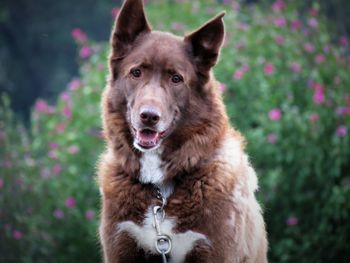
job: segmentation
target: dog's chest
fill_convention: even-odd
[[[139,179],[141,183],[145,183],[160,184],[162,183],[164,178],[164,174],[162,169],[161,166],[162,162],[160,156],[160,151],[155,150],[150,152],[145,152],[140,159],[140,166],[141,166]]]
[[[192,250],[196,241],[201,240],[207,241],[206,235],[189,230],[182,233],[176,233],[176,217],[168,217],[165,210],[165,217],[159,223],[162,234],[169,236],[172,242],[172,248],[169,254],[170,256],[170,262],[175,263],[179,263],[183,262],[188,252]],[[118,224],[118,231],[121,232],[125,231],[132,237],[134,238],[138,246],[148,253],[153,254],[158,254],[155,248],[155,241],[157,238],[157,232],[155,228],[153,212],[152,214],[153,205],[151,205],[145,213],[143,223],[139,225],[132,221],[125,221]],[[141,183],[152,183],[158,187],[165,198],[169,198],[173,191],[174,186],[171,182],[166,184],[163,183],[164,175],[161,166],[161,160],[158,152],[146,152],[140,160],[141,167],[139,179]]]

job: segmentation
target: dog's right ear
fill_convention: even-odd
[[[111,41],[112,51],[110,59],[111,59],[111,66],[113,69],[113,64],[119,60],[123,58],[130,48],[137,37],[138,36],[143,33],[147,33],[151,31],[151,28],[146,18],[144,11],[143,0],[125,0],[125,1],[117,17],[111,37]]]

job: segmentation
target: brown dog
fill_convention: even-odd
[[[256,175],[243,151],[244,141],[241,135],[230,127],[227,115],[214,78],[211,71],[217,60],[224,37],[223,12],[196,31],[182,38],[168,33],[152,31],[145,17],[142,0],[126,0],[117,19],[111,38],[110,72],[109,81],[102,100],[104,130],[107,140],[107,151],[101,158],[98,174],[103,206],[100,233],[106,263],[126,262],[211,262],[266,262],[267,243],[264,223],[259,206],[254,195],[257,185]]]

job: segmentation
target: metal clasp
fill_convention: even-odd
[[[155,242],[155,246],[156,250],[162,257],[162,259],[163,263],[167,263],[167,259],[166,254],[170,253],[170,252],[172,248],[172,243],[171,238],[167,235],[163,234],[160,227],[160,223],[164,221],[165,215],[165,213],[164,208],[167,202],[166,198],[163,196],[159,188],[157,187],[156,186],[157,198],[162,201],[162,206],[154,206],[152,211],[153,213],[153,225],[156,231],[157,235]]]
[[[171,251],[172,247],[172,243],[170,238],[168,235],[162,234],[162,232],[160,226],[160,222],[164,221],[165,216],[165,212],[161,206],[154,206],[153,209],[153,216],[154,220],[153,225],[155,227],[157,235],[155,242],[155,247],[157,252],[162,255],[162,257],[163,263],[167,263],[166,254],[167,254]]]
[[[153,222],[153,226],[155,227],[157,234],[158,235],[162,235],[160,227],[160,222],[162,222],[163,221],[165,217],[165,213],[161,206],[154,206],[153,209],[153,218],[154,218]]]

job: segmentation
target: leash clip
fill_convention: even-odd
[[[154,206],[152,210],[153,216],[153,225],[156,231],[157,235],[155,242],[155,246],[156,250],[162,257],[162,259],[163,263],[167,263],[167,260],[166,255],[170,252],[172,248],[172,244],[171,239],[168,235],[163,234],[160,227],[160,223],[164,220],[165,216],[165,212],[163,208],[164,207],[164,203],[163,202],[162,206]]]

